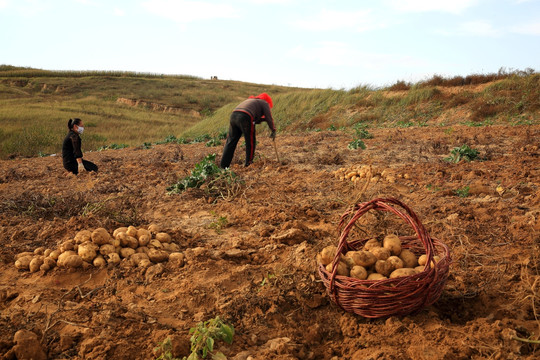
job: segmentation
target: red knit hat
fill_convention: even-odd
[[[273,108],[273,102],[270,96],[266,93],[262,93],[255,97],[253,96],[248,97],[251,98],[260,99],[264,100],[268,103],[270,108]]]

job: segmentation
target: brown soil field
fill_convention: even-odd
[[[59,156],[0,161],[0,358],[94,359],[155,359],[160,355],[153,350],[168,337],[172,340],[174,357],[189,356],[190,327],[218,316],[235,327],[232,345],[217,340],[214,347],[231,359],[539,359],[540,324],[540,125],[528,126],[373,128],[365,150],[347,149],[351,136],[338,130],[277,136],[278,163],[271,140],[260,136],[255,164],[245,169],[241,164],[245,156],[240,146],[236,152],[233,169],[245,183],[237,193],[223,197],[206,194],[205,189],[191,189],[179,195],[167,195],[167,187],[188,174],[205,155],[216,152],[218,161],[223,147],[206,147],[202,144],[163,144],[150,149],[132,148],[85,153],[85,158],[99,165],[99,174],[66,175]],[[370,319],[348,313],[332,302],[318,273],[316,254],[325,246],[338,243],[340,218],[355,202],[388,196],[401,200],[417,214],[429,233],[448,246],[453,260],[440,298],[433,304],[409,315]],[[127,261],[101,268],[86,265],[77,269],[55,268],[46,273],[15,269],[14,255],[41,247],[53,249],[82,230],[103,227],[111,233],[119,226],[143,227],[157,223],[185,255],[185,264],[170,261],[148,268],[130,267]],[[394,181],[378,180],[362,192],[360,186],[334,177],[334,170],[364,163],[393,174]],[[411,235],[411,231],[392,215],[367,214],[360,225],[367,233]],[[480,160],[455,164],[444,161],[454,147],[465,144],[479,151]],[[36,339],[24,341],[13,337],[18,330],[30,330]]]

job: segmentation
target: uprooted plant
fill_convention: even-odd
[[[205,359],[208,355],[217,360],[226,359],[226,356],[222,353],[218,351],[214,352],[214,345],[216,340],[222,340],[228,344],[232,344],[234,333],[234,327],[223,322],[223,321],[218,315],[216,317],[207,321],[198,323],[195,327],[190,329],[191,339],[191,354],[186,358],[185,356],[183,360],[192,360]]]
[[[449,157],[445,158],[446,161],[453,163],[459,163],[461,160],[472,161],[478,158],[479,152],[478,150],[470,148],[469,146],[465,144],[459,147],[455,147],[455,148],[451,150],[451,153]]]
[[[229,169],[222,169],[217,166],[215,162],[216,154],[211,154],[206,156],[203,160],[195,165],[190,175],[185,177],[167,188],[169,195],[181,193],[189,188],[202,188],[205,184],[204,189],[207,195],[218,197],[228,200],[239,194],[243,184],[243,182],[238,175]]]

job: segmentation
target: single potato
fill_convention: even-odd
[[[404,277],[413,275],[417,274],[416,270],[412,268],[400,268],[395,270],[390,274],[389,278],[393,278]]]
[[[75,235],[74,239],[77,244],[83,243],[89,241],[91,241],[91,238],[92,232],[88,230],[81,230]]]
[[[362,266],[357,265],[357,266],[352,267],[352,268],[350,271],[350,277],[356,278],[357,279],[364,280],[367,278],[368,274],[366,269]]]
[[[349,276],[350,274],[349,268],[347,266],[345,262],[341,261],[339,261],[337,265],[337,270],[336,274],[338,275],[345,276]],[[326,266],[326,270],[330,273],[332,273],[332,265],[331,263]]]
[[[377,273],[372,273],[368,275],[367,280],[378,280],[387,279],[387,277],[381,274]]]
[[[373,266],[377,261],[378,259],[374,254],[369,251],[363,250],[361,251],[357,251],[352,254],[352,258],[355,264],[364,267],[364,268]]]
[[[159,240],[162,243],[170,243],[171,241],[171,236],[168,234],[164,232],[160,232],[155,235],[155,239]]]
[[[100,246],[109,243],[110,239],[110,236],[106,229],[102,228],[97,228],[92,232],[91,236],[92,242]]]
[[[390,249],[389,251],[388,249],[381,247],[377,247],[375,248],[371,248],[369,251],[379,260],[384,260],[388,259],[391,255]]]
[[[400,254],[399,257],[403,262],[403,267],[406,268],[413,268],[417,266],[418,265],[418,261],[416,255],[411,251],[407,249],[402,249]]]
[[[364,245],[364,250],[368,250],[368,251],[374,248],[378,248],[382,246],[381,245],[380,242],[376,239],[369,239]]]
[[[334,245],[332,245],[325,247],[321,252],[321,263],[326,266],[327,265],[331,263],[334,259],[337,249]]]
[[[375,268],[376,272],[387,277],[389,276],[391,272],[395,270],[391,262],[384,260],[378,260],[375,265]]]
[[[384,238],[383,243],[383,247],[389,250],[390,250],[391,254],[397,256],[401,253],[401,241],[397,235],[393,234],[389,234]]]

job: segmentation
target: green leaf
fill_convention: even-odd
[[[208,351],[212,352],[214,348],[214,339],[210,337],[208,337],[206,343]]]
[[[187,359],[188,360],[197,360],[199,359],[198,355],[194,352],[192,352]]]
[[[212,360],[227,360],[227,358],[223,353],[219,352],[218,352],[214,354],[212,354]]]
[[[224,334],[225,335],[223,340],[227,343],[230,344],[232,343],[234,334],[234,328],[231,326],[223,324],[221,327],[222,330]]]

